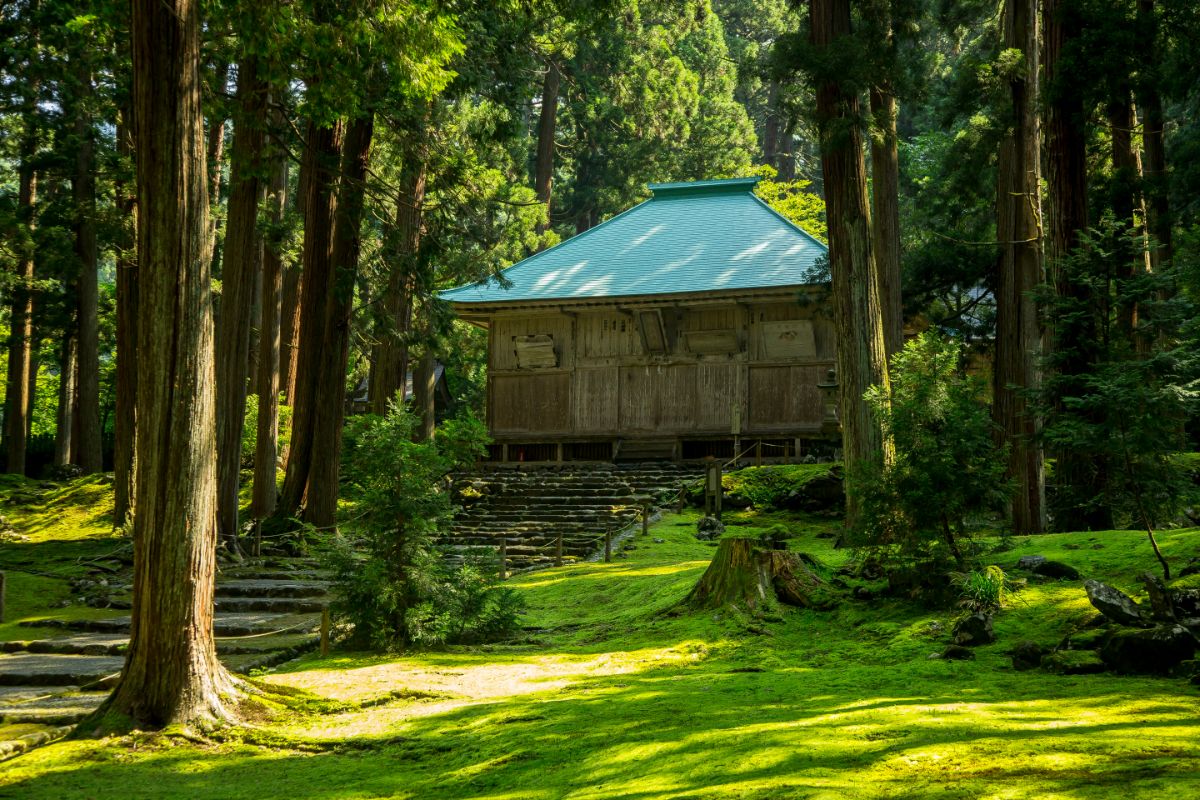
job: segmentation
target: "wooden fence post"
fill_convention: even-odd
[[[326,657],[329,652],[330,622],[330,612],[327,606],[322,611],[322,615],[320,627],[320,654],[322,658]]]
[[[649,521],[651,505],[648,501],[643,501],[641,508],[642,516],[642,535],[644,536],[648,535],[649,529]]]
[[[607,563],[611,562],[611,530],[606,530],[604,536],[604,561]]]
[[[563,565],[563,535],[560,529],[556,537],[555,560],[555,566],[560,567]]]
[[[499,580],[503,581],[507,580],[508,574],[507,560],[506,537],[501,535],[500,539],[499,554],[500,563],[499,576]]]
[[[6,573],[4,571],[0,571],[0,622],[4,622],[5,616]]]

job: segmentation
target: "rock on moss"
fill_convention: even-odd
[[[1056,674],[1071,675],[1103,673],[1107,668],[1105,663],[1095,651],[1070,650],[1054,652],[1043,658],[1041,663],[1046,670]]]
[[[1110,668],[1119,672],[1165,674],[1172,672],[1180,663],[1191,658],[1195,654],[1197,643],[1191,633],[1180,625],[1169,625],[1147,630],[1124,629],[1112,632],[1099,654]]]
[[[1142,608],[1131,598],[1113,587],[1096,580],[1085,581],[1085,590],[1091,604],[1105,616],[1113,621],[1123,625],[1136,626],[1143,626],[1147,625]]]

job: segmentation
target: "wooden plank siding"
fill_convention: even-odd
[[[791,297],[774,302],[755,302],[689,307],[685,304],[625,308],[617,303],[598,309],[493,315],[489,321],[491,348],[488,393],[488,424],[497,438],[590,438],[719,436],[818,431],[823,414],[822,395],[816,387],[835,360],[833,327],[816,302],[803,305]],[[521,368],[516,355],[516,341],[538,336],[553,337],[556,365]],[[638,325],[657,319],[654,334],[648,341]],[[665,336],[665,351],[646,352],[646,342],[659,349]],[[647,307],[658,309],[655,315],[643,314]]]

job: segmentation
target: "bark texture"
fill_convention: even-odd
[[[76,160],[72,186],[74,206],[75,250],[79,271],[77,286],[77,369],[78,417],[75,421],[79,438],[74,444],[74,460],[87,475],[103,470],[99,397],[99,335],[98,304],[99,300],[97,262],[95,158],[91,111],[92,93],[92,73],[85,61],[79,61],[75,67],[76,91],[73,106],[75,116]]]
[[[133,186],[123,179],[116,184],[115,191],[121,219],[120,244],[116,260],[116,405],[114,447],[114,522],[118,527],[125,524],[134,508],[136,464],[136,397],[138,378],[137,342],[138,292],[136,245],[137,215],[137,197]],[[124,160],[133,159],[134,151],[129,110],[124,108],[117,131],[118,154]]]
[[[27,117],[27,127],[21,146],[21,161],[18,171],[18,192],[17,215],[19,224],[25,229],[26,241],[20,243],[14,284],[10,299],[10,330],[8,350],[4,440],[7,451],[5,468],[8,473],[25,474],[27,445],[32,403],[32,389],[36,373],[31,371],[33,332],[33,298],[34,258],[32,238],[35,224],[34,207],[36,201],[37,175],[32,163],[36,148],[36,133],[31,118]]]
[[[432,440],[436,426],[436,360],[431,344],[427,343],[424,352],[414,373],[413,390],[413,399],[414,411],[419,417],[419,423],[415,432],[416,441],[423,442]]]
[[[1064,54],[1075,46],[1083,28],[1078,10],[1069,0],[1043,0],[1043,60],[1047,94],[1045,132],[1048,195],[1047,254],[1050,281],[1058,295],[1078,302],[1085,307],[1096,301],[1087,285],[1073,279],[1064,261],[1080,242],[1079,233],[1088,225],[1085,114],[1081,92],[1073,84],[1073,75],[1062,66]],[[1096,334],[1093,315],[1083,314],[1056,321],[1052,334],[1052,345],[1060,389],[1058,398],[1081,395],[1085,390],[1082,380],[1094,364]],[[1097,497],[1104,481],[1105,465],[1067,448],[1057,453],[1055,484],[1064,488],[1064,496]],[[1111,512],[1104,508],[1085,509],[1075,502],[1057,503],[1055,525],[1060,530],[1103,530],[1112,528]]]
[[[355,118],[347,130],[343,151],[341,180],[332,254],[333,268],[325,297],[326,301],[324,335],[322,345],[322,368],[317,376],[312,441],[312,459],[305,516],[306,521],[320,528],[332,528],[336,523],[340,455],[345,406],[346,374],[354,291],[360,248],[360,233],[364,200],[364,185],[369,164],[374,125],[373,116]]]
[[[1040,138],[1038,108],[1038,31],[1037,0],[1006,0],[1002,18],[1005,49],[1019,49],[1025,56],[1025,70],[1009,82],[1011,126],[1000,147],[998,167],[997,228],[1000,251],[996,284],[997,312],[993,415],[1001,440],[1010,445],[1008,476],[1017,483],[1011,506],[1011,520],[1015,533],[1043,532],[1046,523],[1043,454],[1037,441],[1038,421],[1023,394],[1040,386],[1039,361],[1042,335],[1032,291],[1043,282],[1040,187]]]
[[[829,250],[838,341],[838,375],[844,458],[848,467],[889,452],[880,428],[863,396],[873,384],[890,391],[878,276],[874,257],[866,181],[858,95],[831,78],[816,87],[816,96],[829,234]],[[850,35],[850,8],[848,0],[810,0],[810,28],[812,45],[821,50],[839,47],[839,40]],[[853,520],[858,505],[852,494],[847,497],[847,516]]]
[[[1144,172],[1144,187],[1147,211],[1147,226],[1151,239],[1151,268],[1156,271],[1172,257],[1171,215],[1167,183],[1162,99],[1158,89],[1159,71],[1158,20],[1155,0],[1139,0],[1137,18],[1141,39],[1146,47],[1145,60],[1147,68],[1143,70],[1137,93],[1143,122]]]
[[[142,310],[137,329],[142,380],[138,392],[137,514],[134,519],[134,570],[131,638],[123,672],[107,707],[145,725],[207,725],[231,717],[223,701],[235,691],[235,684],[217,660],[212,631],[216,533],[214,382],[207,187],[204,178],[204,140],[200,96],[200,5],[194,0],[134,0],[132,6],[133,103],[138,148],[137,181],[139,202],[138,259]]]
[[[221,543],[234,552],[238,549],[238,495],[242,440],[247,394],[247,377],[254,284],[261,265],[261,240],[257,224],[258,207],[264,193],[261,158],[264,141],[267,101],[267,85],[259,76],[257,58],[249,55],[239,63],[236,113],[231,162],[230,192],[224,252],[221,309],[216,331],[216,358],[218,478],[218,532]]]
[[[896,97],[886,88],[872,87],[870,94],[871,111],[875,124],[874,134],[871,138],[873,244],[880,284],[880,297],[886,353],[889,359],[904,346],[900,249],[899,176]]]
[[[721,539],[710,565],[684,601],[685,605],[698,610],[736,606],[744,610],[754,610],[770,604],[775,599],[790,605],[811,608],[827,608],[833,603],[824,580],[819,577],[802,554],[764,548],[760,540],[746,537],[731,537]]]
[[[73,462],[74,447],[73,436],[75,424],[77,358],[77,340],[73,330],[68,329],[61,345],[59,390],[56,417],[56,432],[54,462],[54,466],[64,466]]]
[[[426,153],[419,149],[406,163],[402,178],[402,194],[398,201],[394,234],[396,246],[383,302],[388,323],[373,351],[369,390],[372,414],[387,414],[388,405],[404,387],[409,365],[409,351],[407,340],[412,324],[414,291],[417,272],[426,181]]]
[[[305,202],[302,284],[299,291],[303,307],[300,311],[297,352],[294,373],[292,432],[285,477],[275,514],[285,518],[295,516],[304,501],[313,455],[313,434],[318,402],[326,402],[318,397],[317,386],[321,371],[327,368],[322,358],[327,298],[334,279],[332,248],[337,202],[335,192],[344,125],[339,121],[329,126],[322,126],[310,121],[306,137],[307,196]]]
[[[546,221],[538,223],[537,234],[544,233],[549,226],[552,191],[553,174],[555,162],[555,136],[561,75],[558,67],[553,59],[548,59],[542,90],[540,114],[539,118],[535,170],[535,191],[538,199],[545,207]]]
[[[262,306],[256,385],[259,399],[251,515],[257,520],[265,519],[274,512],[277,498],[278,428],[280,380],[280,322],[284,267],[277,242],[268,241],[263,249]],[[288,185],[288,162],[285,153],[277,157],[268,199],[272,220],[277,226],[282,223]]]

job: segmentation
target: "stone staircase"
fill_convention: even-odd
[[[682,485],[703,475],[701,467],[666,462],[656,463],[502,467],[461,474],[455,477],[456,501],[462,508],[442,544],[456,557],[466,557],[471,551],[497,553],[503,537],[509,569],[530,568],[554,564],[558,536],[562,536],[564,560],[584,560],[602,550],[605,531],[615,534],[639,523],[643,497],[654,507],[673,505]]]
[[[128,587],[123,587],[113,599],[110,611],[23,622],[30,632],[29,639],[0,643],[0,761],[62,735],[101,703],[123,665],[131,618],[115,609],[128,608]],[[216,582],[214,628],[220,660],[231,670],[243,673],[274,666],[318,647],[321,614],[329,600],[327,575],[308,559],[268,558],[223,566]]]

